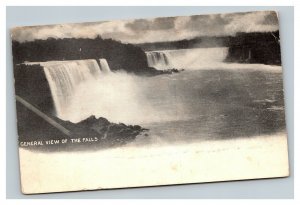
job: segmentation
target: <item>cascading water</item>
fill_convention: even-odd
[[[97,117],[103,117],[113,122],[119,122],[131,124],[156,120],[162,118],[150,105],[142,89],[144,80],[140,77],[123,72],[111,72],[106,59],[99,59],[98,63],[94,60],[55,61],[41,62],[25,62],[29,65],[38,64],[42,66],[49,86],[54,104],[57,117],[63,120],[67,120],[76,123],[81,121],[93,115]]]
[[[111,71],[106,59],[99,59],[100,67],[101,71],[107,73],[111,72]]]
[[[132,123],[144,123],[148,122],[170,120],[177,116],[180,102],[176,104],[176,112],[170,111],[170,104],[165,108],[157,108],[157,102],[153,102],[148,99],[150,95],[147,91],[152,84],[152,78],[146,79],[123,72],[118,72],[112,73],[106,59],[92,60],[57,61],[26,63],[27,64],[39,64],[43,67],[50,89],[55,108],[56,114],[60,119],[76,122],[83,120],[92,115],[99,117],[104,117],[114,122]],[[148,64],[160,69],[178,68],[191,69],[200,69],[204,66],[208,66],[211,63],[222,62],[226,55],[227,49],[226,48],[210,49],[189,49],[147,52]],[[165,93],[156,99],[164,98],[169,94]],[[163,76],[155,80],[164,80]],[[158,83],[160,84],[164,82],[164,81]],[[171,97],[166,99],[173,99]]]
[[[63,119],[65,118],[65,113],[74,93],[79,85],[85,81],[99,79],[101,75],[101,71],[96,60],[79,60],[75,61],[55,61],[43,62],[39,65],[43,66],[46,77],[50,88],[56,111],[57,116]]]
[[[220,66],[223,62],[226,57],[228,52],[228,48],[223,47],[221,48],[200,48],[186,49],[172,50],[154,51],[146,52],[148,64],[149,67],[153,67],[160,70],[168,69],[172,68],[183,69],[193,69],[210,68],[214,68]]]
[[[201,70],[206,68],[213,69],[233,69],[235,70],[239,68],[252,69],[254,65],[240,64],[227,64],[222,62],[226,56],[227,48],[212,48],[210,49],[187,49],[166,51],[169,64],[177,68],[184,68],[186,70],[175,75],[158,75],[150,78],[136,75],[120,71],[116,72],[105,73],[110,70],[105,59],[93,60],[61,61],[30,63],[25,64],[40,64],[43,68],[49,85],[57,116],[63,120],[68,120],[75,123],[83,120],[93,115],[97,117],[103,117],[112,122],[121,122],[127,124],[137,124],[142,125],[154,123],[161,123],[182,120],[188,120],[198,117],[199,113],[212,112],[199,102],[206,102],[201,100],[200,90],[205,88],[198,82],[209,80],[202,76]],[[256,65],[257,69],[274,69],[269,66],[263,65]],[[169,124],[164,124],[167,128]],[[282,69],[278,69],[280,73]]]
[[[168,53],[163,51],[154,51],[150,52],[146,52],[148,65],[150,67],[154,67],[158,69],[167,69],[172,67],[171,62],[170,62]]]

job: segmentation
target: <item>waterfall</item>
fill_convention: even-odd
[[[155,108],[157,101],[155,105],[150,103],[148,98],[151,94],[145,94],[145,90],[149,90],[149,85],[152,85],[152,80],[158,80],[155,84],[154,88],[151,93],[156,92],[157,84],[164,83],[163,77],[151,78],[146,78],[133,75],[123,72],[111,72],[108,64],[106,60],[101,58],[96,60],[92,59],[82,60],[56,61],[40,62],[25,62],[30,65],[37,64],[42,66],[50,89],[57,117],[63,120],[68,120],[76,123],[92,115],[99,117],[104,117],[114,122],[133,123],[140,123],[151,122],[155,120],[161,121],[164,116],[160,114],[167,112],[166,108],[160,109]],[[227,53],[227,48],[204,48],[199,49],[189,49],[158,51],[147,52],[149,66],[154,66],[159,69],[177,68],[192,69],[200,69],[209,67],[220,68],[217,63],[222,62]],[[172,114],[166,114],[166,119],[172,119]],[[165,94],[158,97],[167,96]]]
[[[112,72],[111,71],[106,59],[99,59],[100,65],[101,72],[102,71],[106,73]]]
[[[151,122],[155,119],[160,119],[161,117],[158,112],[154,109],[145,95],[144,89],[148,87],[148,82],[152,82],[150,78],[145,83],[145,78],[124,72],[111,72],[105,59],[95,60],[82,60],[60,61],[36,62],[26,62],[27,65],[40,65],[43,69],[51,94],[54,103],[55,113],[58,118],[75,123],[79,122],[93,115],[97,118],[103,117],[113,122],[119,122],[131,124],[137,124],[141,122]]]
[[[172,66],[170,62],[168,53],[163,51],[154,51],[150,52],[146,52],[148,65],[149,67],[153,67],[159,69],[167,69],[172,67]]]
[[[172,50],[154,51],[146,52],[148,65],[149,67],[153,67],[160,70],[168,69],[172,68],[183,69],[195,69],[210,68],[214,68],[219,66],[223,64],[223,61],[226,57],[228,52],[228,48],[222,47],[218,48],[200,48],[184,49]]]
[[[50,88],[56,111],[57,117],[64,119],[65,113],[72,97],[78,86],[82,83],[91,80],[95,79],[99,79],[101,75],[101,71],[96,60],[92,60],[88,59],[88,60],[61,61],[51,61],[38,63],[43,67],[45,74],[47,80]],[[76,112],[81,112],[79,111],[73,111]]]

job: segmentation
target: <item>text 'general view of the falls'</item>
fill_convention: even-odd
[[[12,46],[17,118],[17,122],[22,188],[23,193],[38,193],[145,186],[233,180],[288,176],[287,141],[279,28],[277,14],[271,10],[240,13],[168,17],[149,19],[123,20],[72,24],[20,27],[12,29]]]
[[[51,92],[51,97],[54,103],[53,111],[59,119],[75,123],[79,123],[94,115],[96,119],[102,117],[114,123],[124,123],[128,125],[136,124],[148,130],[146,136],[137,136],[135,140],[143,144],[159,141],[163,143],[180,143],[188,138],[190,142],[197,141],[238,137],[246,137],[270,132],[273,128],[279,131],[285,124],[277,116],[283,116],[282,83],[280,79],[281,67],[274,65],[229,63],[224,61],[228,54],[228,47],[218,48],[198,48],[171,50],[145,51],[148,66],[163,71],[172,71],[162,75],[154,75],[150,77],[139,76],[122,70],[112,72],[106,59],[96,59],[53,61],[26,63],[26,65],[38,65],[42,67]],[[270,86],[266,90],[257,89],[262,86]],[[275,117],[273,122],[267,121],[270,116]],[[282,97],[280,101],[274,99],[278,96]],[[275,80],[278,84],[271,83]]]

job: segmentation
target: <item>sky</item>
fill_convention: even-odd
[[[168,17],[148,19],[123,20],[119,20],[100,22],[69,24],[63,24],[39,26],[19,27],[12,29],[12,39],[21,42],[28,41],[32,41],[36,39],[46,39],[50,37],[55,38],[94,38],[98,35],[105,39],[110,38],[121,41],[125,43],[133,43],[133,44],[149,42],[156,42],[173,41],[187,39],[204,36],[233,36],[238,32],[266,32],[275,31],[279,29],[277,13],[273,11],[256,11],[258,12],[235,13],[204,15],[188,16]]]

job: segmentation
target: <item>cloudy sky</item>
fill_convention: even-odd
[[[63,24],[42,26],[20,27],[12,29],[12,39],[21,42],[28,41],[32,41],[36,39],[47,39],[48,37],[59,38],[94,38],[98,35],[102,36],[102,38],[112,38],[123,42],[130,43],[158,42],[165,41],[172,41],[176,40],[189,39],[200,36],[213,36],[234,35],[238,32],[266,32],[278,30],[278,19],[275,12],[267,11],[261,11],[257,12],[238,13],[224,14],[205,15],[189,16],[171,17],[148,19],[125,20],[75,24]]]

